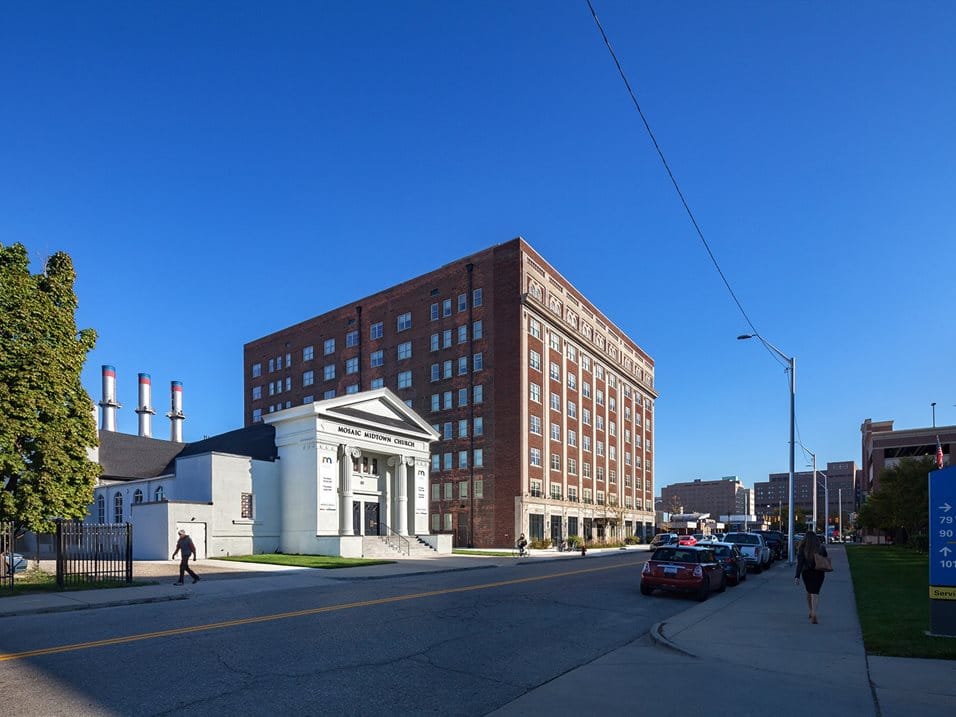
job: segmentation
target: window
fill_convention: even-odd
[[[346,347],[354,347],[358,345],[359,341],[359,335],[357,330],[353,330],[346,333]]]
[[[437,363],[432,363],[430,370],[430,380],[433,382],[438,381],[441,377],[440,365]]]
[[[591,464],[586,462],[582,464],[582,475],[586,478],[590,478],[592,474]]]
[[[106,523],[105,498],[101,493],[97,497],[98,518],[98,522],[102,524]]]
[[[477,372],[483,370],[483,352],[478,352],[473,355],[473,371]]]
[[[614,412],[616,411],[616,399],[613,397],[608,396],[608,405],[609,411]]]
[[[483,338],[483,322],[479,320],[472,323],[472,336],[474,340],[478,340]]]
[[[549,375],[552,380],[560,380],[560,368],[556,362],[550,362],[549,367]]]
[[[595,400],[598,405],[604,405],[605,401],[604,400],[604,393],[600,388],[596,392],[596,396]]]
[[[591,414],[590,410],[586,408],[582,408],[582,423],[586,425],[591,425]]]
[[[431,516],[431,528],[433,533],[439,532],[440,528],[440,520],[441,516],[434,512]]]
[[[605,455],[604,445],[603,441],[598,440],[596,443],[596,451],[597,455],[601,456]]]
[[[435,412],[440,410],[440,398],[439,394],[431,394],[431,411]]]
[[[346,394],[353,394],[358,393],[359,387],[357,383],[346,386]]]
[[[537,320],[533,318],[529,320],[529,334],[534,337],[540,339],[541,335],[541,329],[540,324]]]
[[[474,479],[474,497],[477,499],[483,498],[483,479]],[[479,465],[477,455],[480,451],[476,450],[475,454],[475,466]]]
[[[443,484],[444,490],[444,496],[445,500],[449,500],[453,499],[453,492],[454,486],[451,482],[447,482]],[[449,458],[450,458],[450,454],[446,454]]]
[[[567,493],[569,501],[573,502],[577,502],[577,486],[568,486]],[[569,533],[570,531],[570,525],[569,527]]]
[[[590,398],[592,394],[591,387],[591,383],[583,382],[581,386],[581,392],[584,397]]]
[[[383,336],[383,322],[375,322],[370,327],[370,339],[373,340],[381,339]]]
[[[582,447],[584,451],[591,452],[591,437],[583,434],[582,439]]]
[[[566,356],[568,360],[573,362],[576,361],[576,356],[577,352],[575,347],[567,342],[566,345]]]
[[[598,466],[596,470],[596,479],[599,481],[603,482],[604,480],[604,468],[599,466]]]
[[[330,389],[323,392],[323,399],[326,400],[333,398],[336,396],[336,390],[334,389]]]
[[[430,339],[430,350],[434,352],[439,350],[439,333],[432,333]]]
[[[604,417],[598,414],[595,418],[595,425],[597,430],[602,431],[604,430]]]
[[[257,408],[252,410],[252,419],[253,423],[261,422],[262,418],[262,408]]]
[[[595,364],[595,377],[598,379],[604,379],[604,370],[602,366]]]
[[[335,351],[335,339],[331,338],[324,341],[324,355],[332,355]]]
[[[530,493],[532,497],[541,497],[542,493],[542,480],[531,480],[530,485]]]
[[[530,393],[530,399],[535,402],[540,403],[541,397],[541,389],[540,385],[533,383],[529,383]]]
[[[158,486],[155,491],[154,496],[155,501],[160,502],[165,501],[165,494],[163,486]]]
[[[571,475],[577,475],[577,464],[576,459],[570,458],[568,460],[568,473]],[[572,488],[569,487],[568,492],[569,500],[575,500],[571,497],[572,495]]]
[[[446,410],[453,408],[452,391],[443,392],[442,396],[443,402],[442,400],[443,408]]]
[[[572,447],[577,447],[577,438],[576,431],[570,429],[568,430],[567,441],[568,445]]]
[[[541,467],[541,450],[537,448],[530,448],[530,465]]]
[[[468,360],[467,356],[458,358],[458,375],[463,375],[467,374],[468,370]]]
[[[549,345],[552,350],[560,352],[560,347],[561,345],[560,338],[557,334],[553,332],[549,332]]]
[[[572,373],[567,373],[567,382],[568,388],[572,390],[576,390],[577,386],[577,382],[576,375]]]
[[[291,377],[286,377],[285,380],[285,390],[290,392],[291,388]]]
[[[314,370],[310,370],[303,373],[302,378],[302,383],[303,387],[312,385],[314,382]]]
[[[457,308],[458,312],[463,312],[467,310],[467,294],[459,294],[457,298]]]
[[[283,367],[283,359],[281,355],[276,358],[276,370],[281,370]]]
[[[119,492],[114,493],[114,523],[123,523],[123,495]]]
[[[458,390],[458,406],[460,407],[468,405],[468,388],[462,388]]]
[[[346,375],[357,373],[359,369],[359,361],[358,357],[354,357],[346,360],[345,365],[345,371]]]
[[[468,437],[468,419],[462,419],[458,421],[458,434],[460,438],[464,438]]]
[[[475,436],[483,436],[483,417],[476,417],[474,420],[473,432]]]
[[[275,370],[275,362],[274,358],[270,358],[268,364],[268,369],[270,373],[274,372]]]
[[[533,415],[529,415],[529,430],[531,433],[540,435],[542,431],[541,426],[542,426],[541,417]]]
[[[302,357],[302,361],[309,361],[313,359],[314,355],[314,347],[310,345],[303,348]]]
[[[447,360],[443,362],[443,376],[447,379],[452,378],[452,360]]]
[[[550,395],[550,406],[552,410],[561,411],[561,403],[560,396],[556,393],[552,392]]]
[[[443,424],[442,437],[445,440],[449,440],[453,438],[452,429],[452,422],[448,421]]]
[[[370,353],[370,367],[379,367],[383,366],[384,360],[383,350],[378,350]]]
[[[307,405],[313,403],[314,401],[314,396],[310,394],[303,397],[303,405]]]
[[[592,503],[592,490],[589,488],[583,488],[583,503],[590,504]]]
[[[465,325],[459,326],[457,330],[458,336],[458,344],[462,344],[468,342],[468,327],[466,323]]]
[[[451,299],[444,299],[442,302],[442,316],[447,317],[451,316],[452,312],[452,303]]]
[[[257,400],[261,399],[262,395],[262,386],[254,386],[252,389],[252,399]]]
[[[541,369],[541,355],[537,352],[531,349],[529,357],[529,363],[531,368],[540,371]]]
[[[562,488],[561,484],[555,483],[551,483],[550,487],[551,495],[550,497],[555,500],[560,500],[562,496]]]
[[[439,303],[433,303],[430,307],[430,319],[433,321],[439,318]]]
[[[481,404],[483,401],[483,384],[478,384],[473,387],[473,404]]]
[[[590,371],[591,367],[591,361],[589,356],[582,354],[581,357],[581,365],[582,369],[586,371]]]
[[[560,470],[560,455],[556,453],[552,453],[550,457],[551,467],[552,470]]]
[[[452,346],[452,329],[447,329],[442,332],[442,348],[448,348]]]
[[[452,455],[449,451],[443,454],[443,470],[452,470]],[[451,498],[451,494],[447,494],[447,498]]]
[[[370,384],[370,389],[374,390],[379,389],[384,387],[384,379],[380,377],[372,380]]]
[[[483,449],[475,449],[473,453],[473,465],[477,468],[483,467]],[[478,498],[483,497],[483,491],[479,489],[483,482],[479,479],[476,479],[475,484],[475,497]]]
[[[611,461],[617,461],[616,452],[616,447],[612,445],[608,445],[608,456]]]
[[[443,515],[444,531],[452,531],[452,513],[446,513]]]
[[[398,360],[404,360],[412,358],[412,346],[411,342],[403,342],[398,345],[397,352],[397,356]]]
[[[468,450],[462,450],[458,452],[458,469],[464,469],[468,467]],[[467,485],[464,482],[459,485]]]
[[[241,518],[250,520],[253,519],[253,493],[241,493],[240,501],[241,505]]]
[[[397,330],[400,332],[411,328],[412,324],[412,319],[411,312],[406,312],[398,316],[397,321]]]
[[[402,389],[405,388],[410,388],[412,385],[412,371],[403,371],[398,374],[398,388]]]
[[[473,298],[472,303],[473,307],[477,307],[482,306],[483,302],[483,292],[482,288],[478,288],[473,290]]]
[[[577,410],[576,403],[572,401],[568,401],[567,406],[567,413],[569,418],[577,418]]]
[[[557,441],[561,441],[561,426],[553,422],[550,426],[551,439]]]
[[[253,378],[261,377],[262,372],[262,363],[254,363],[251,368],[251,374]]]

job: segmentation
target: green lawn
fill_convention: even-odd
[[[946,659],[956,659],[956,638],[936,638],[925,635],[929,622],[928,556],[907,548],[883,545],[847,545],[847,552],[853,581],[859,619],[867,653],[876,655]]]
[[[490,550],[476,550],[472,549],[466,550],[453,549],[453,554],[468,556],[480,556],[503,557],[513,557],[516,551]]]
[[[217,560],[290,566],[326,569],[333,569],[394,563],[394,560],[384,560],[352,558],[316,555],[278,554],[256,554],[243,556],[217,557]]]
[[[18,574],[12,589],[5,586],[0,587],[0,598],[42,592],[61,592],[57,584],[55,574],[44,572],[40,570],[29,570]],[[78,590],[103,589],[111,588],[128,587],[155,584],[151,581],[135,581],[131,584],[123,581],[103,581],[105,582],[87,583],[67,587],[65,591]]]

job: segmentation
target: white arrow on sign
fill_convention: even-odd
[[[951,507],[948,503],[944,503],[943,505],[938,508],[943,511],[948,513],[950,511]]]
[[[938,551],[944,554],[944,556],[948,556],[951,551],[952,553],[951,549],[946,546],[945,546]]]

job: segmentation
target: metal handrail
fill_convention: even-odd
[[[386,544],[398,550],[398,551],[406,556],[410,556],[410,541],[405,537],[400,535],[385,523],[379,523],[386,528],[386,535],[384,536]]]

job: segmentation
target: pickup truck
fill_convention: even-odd
[[[771,552],[762,535],[754,533],[741,533],[726,533],[723,542],[735,544],[745,558],[748,568],[753,568],[755,573],[759,573],[764,569],[770,566],[772,559]]]

